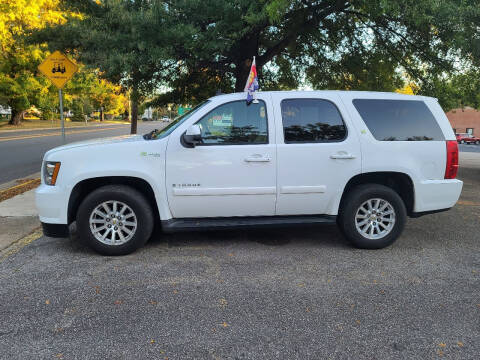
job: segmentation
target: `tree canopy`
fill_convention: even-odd
[[[374,0],[355,1],[351,0],[168,0],[65,0],[60,3],[67,20],[50,23],[40,29],[33,29],[29,42],[48,43],[49,48],[68,51],[92,69],[98,69],[98,75],[127,88],[132,102],[132,132],[136,131],[137,105],[144,96],[158,94],[152,103],[159,105],[170,103],[195,103],[215,94],[219,89],[223,92],[242,91],[252,59],[255,55],[261,89],[293,89],[306,86],[315,89],[345,89],[393,91],[411,84],[415,92],[438,97],[447,110],[462,97],[462,102],[477,103],[474,96],[458,89],[468,74],[477,74],[480,68],[480,8],[477,0],[406,0],[402,1]],[[455,93],[455,102],[450,98]]]
[[[90,67],[100,69],[99,76],[112,82],[118,83],[128,89],[132,105],[131,113],[132,121],[132,133],[136,132],[139,103],[144,96],[151,93],[164,79],[169,69],[169,63],[175,63],[173,57],[166,56],[168,49],[174,45],[174,34],[165,27],[165,11],[162,2],[142,0],[108,0],[104,1],[68,1],[64,3],[65,11],[73,13],[82,13],[82,17],[70,17],[68,22],[45,29],[34,37],[38,42],[48,42],[50,49],[62,49],[76,54],[78,60]]]
[[[55,87],[37,71],[37,67],[49,54],[46,43],[32,44],[26,42],[25,35],[45,28],[48,26],[64,24],[68,19],[82,18],[81,13],[60,8],[60,0],[3,0],[0,4],[0,45],[2,50],[0,56],[0,104],[9,106],[12,112],[11,123],[16,125],[20,122],[23,115],[32,105],[41,110],[43,119],[50,119],[58,105],[58,97]],[[72,108],[74,98],[85,109],[99,108],[116,113],[123,112],[125,99],[119,86],[99,79],[97,75],[98,71],[81,66],[81,71],[66,85],[65,108]]]
[[[181,62],[182,68],[170,82],[173,91],[160,97],[160,102],[176,98],[197,96],[202,99],[206,90],[199,83],[228,92],[234,90],[242,92],[252,57],[256,56],[261,87],[265,89],[293,89],[305,84],[317,89],[350,89],[390,91],[402,86],[405,81],[415,81],[420,86],[426,86],[437,78],[454,71],[454,63],[460,59],[475,67],[479,65],[480,53],[480,39],[477,25],[480,21],[480,8],[477,0],[455,1],[418,0],[392,1],[376,0],[354,1],[328,0],[315,1],[295,0],[269,0],[259,1],[239,0],[232,2],[219,0],[195,1],[168,1],[167,21],[172,24],[183,23],[184,40],[175,47],[175,58]]]

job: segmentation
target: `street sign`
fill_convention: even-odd
[[[63,108],[63,98],[62,89],[64,86],[78,70],[78,66],[70,60],[63,54],[59,51],[55,51],[46,58],[38,67],[39,71],[45,75],[59,90],[59,101],[61,124],[61,130],[63,142],[65,144],[65,130]]]
[[[179,106],[178,111],[178,115],[182,115],[186,113],[192,109],[191,107],[185,107]]]
[[[37,67],[57,88],[62,89],[64,86],[78,70],[78,66],[66,57],[65,55],[58,51],[56,51],[50,55]]]

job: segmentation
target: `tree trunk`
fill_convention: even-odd
[[[104,116],[103,107],[100,107],[100,115],[99,117],[101,122],[105,121],[104,120]]]
[[[235,91],[238,92],[243,92],[245,87],[245,86],[250,70],[252,59],[246,59],[236,64],[236,68],[235,77],[236,78],[235,85]]]
[[[138,107],[139,95],[137,88],[134,86],[132,89],[130,99],[131,97],[131,134],[136,134],[137,132]]]
[[[16,126],[20,125],[21,121],[22,119],[23,121],[23,117],[26,111],[27,110],[17,111],[19,112],[15,111],[12,107],[11,112],[11,117],[9,123],[10,125],[14,125]]]

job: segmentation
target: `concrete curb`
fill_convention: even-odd
[[[36,172],[36,173],[26,176],[22,178],[13,180],[2,184],[0,184],[0,191],[3,191],[13,187],[19,185],[19,181],[32,179],[36,179],[40,178],[41,174],[41,172]]]

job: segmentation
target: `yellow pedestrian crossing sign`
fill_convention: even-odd
[[[57,88],[62,89],[64,86],[78,70],[78,66],[59,51],[56,51],[50,55],[37,67]]]

